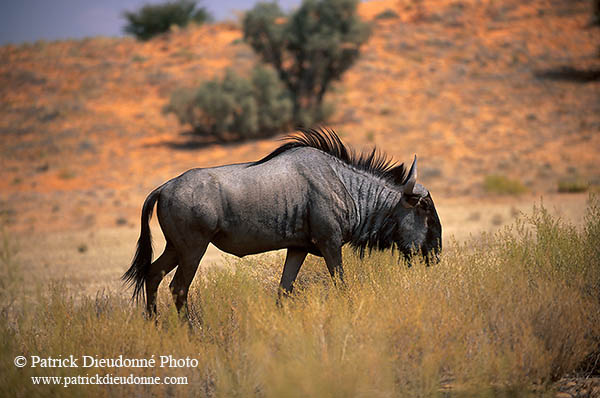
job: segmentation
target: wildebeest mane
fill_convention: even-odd
[[[367,152],[358,152],[344,144],[336,133],[331,129],[322,128],[316,129],[308,129],[300,128],[297,133],[283,138],[288,141],[263,158],[255,162],[250,164],[250,166],[258,165],[266,162],[291,149],[305,147],[315,148],[335,157],[347,164],[359,170],[362,170],[381,178],[388,180],[397,184],[405,184],[407,177],[407,173],[403,163],[398,165],[395,161],[375,148],[371,151]]]

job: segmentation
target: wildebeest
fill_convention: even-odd
[[[343,282],[342,247],[347,242],[363,256],[366,250],[396,248],[407,257],[418,250],[428,260],[437,257],[441,247],[441,225],[432,199],[427,189],[416,182],[417,170],[416,155],[408,174],[403,164],[397,165],[376,150],[358,154],[345,146],[333,130],[302,130],[263,159],[254,162],[191,170],[165,183],[150,193],[142,206],[141,231],[132,265],[122,278],[134,286],[133,297],[138,298],[145,293],[148,314],[156,314],[156,291],[164,276],[178,266],[170,286],[178,312],[186,303],[189,287],[209,243],[228,253],[241,256],[279,249],[288,249],[280,284],[280,294],[291,292],[298,272],[308,252],[323,257],[332,277]],[[166,239],[166,246],[161,256],[152,263],[152,247],[149,221],[155,204],[160,225]]]

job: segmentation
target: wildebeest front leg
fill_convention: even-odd
[[[335,285],[338,279],[342,286],[345,286],[344,277],[342,262],[342,256],[341,245],[331,244],[324,244],[319,247],[322,254],[324,258],[329,272]]]
[[[301,249],[289,248],[287,254],[281,279],[279,287],[278,300],[280,300],[282,296],[291,293],[293,288],[293,284],[296,278],[302,264],[307,255],[307,252]]]

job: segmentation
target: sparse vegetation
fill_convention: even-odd
[[[147,57],[142,56],[138,54],[135,54],[131,59],[132,62],[137,62],[142,63],[147,61]]]
[[[589,183],[581,178],[571,178],[567,179],[563,179],[558,182],[558,192],[565,193],[577,193],[586,192],[589,188]]]
[[[369,26],[360,19],[356,12],[357,0],[305,0],[299,8],[290,15],[286,15],[279,7],[277,3],[259,3],[245,15],[243,22],[244,38],[261,58],[265,62],[273,66],[281,80],[290,92],[293,104],[293,119],[296,124],[308,126],[327,118],[327,111],[323,106],[324,97],[334,81],[339,80],[342,75],[358,58],[361,47],[369,37],[370,31]]]
[[[66,168],[62,168],[58,174],[59,179],[68,180],[72,179],[76,177],[76,173],[72,170]]]
[[[156,323],[144,319],[140,309],[132,309],[122,295],[107,293],[85,298],[70,292],[64,284],[53,284],[33,300],[23,303],[21,295],[12,322],[1,321],[0,395],[110,396],[139,394],[181,396],[409,396],[432,397],[447,393],[500,396],[522,396],[535,384],[538,390],[548,388],[553,380],[597,360],[600,331],[600,254],[597,243],[600,239],[600,202],[592,199],[584,229],[578,229],[550,216],[542,207],[497,235],[486,235],[464,246],[455,244],[446,249],[440,264],[428,268],[419,263],[410,268],[397,261],[397,254],[381,253],[361,261],[349,251],[344,254],[348,287],[342,290],[333,287],[324,265],[313,257],[302,269],[294,296],[278,309],[274,299],[282,260],[270,254],[237,261],[229,267],[209,269],[192,287],[190,326],[178,320],[165,287],[159,295],[162,316]],[[89,385],[68,387],[32,385],[30,376],[49,375],[48,369],[14,367],[12,361],[18,355],[89,355],[101,358],[148,358],[161,355],[198,359],[198,368],[103,368],[100,372],[120,376],[187,376],[187,386],[154,385],[150,386],[114,385],[108,388]],[[52,369],[51,376],[83,376],[87,371],[75,368]]]
[[[283,129],[290,123],[292,104],[287,93],[273,70],[259,66],[254,69],[250,80],[241,77],[231,70],[227,70],[222,80],[217,79],[206,82],[196,89],[182,89],[175,92],[172,96],[170,102],[165,108],[165,112],[170,112],[175,114],[181,123],[190,125],[197,134],[216,138],[223,141],[245,139],[269,136]]]
[[[145,5],[136,11],[126,11],[122,14],[128,21],[127,25],[123,28],[124,32],[132,35],[141,40],[147,40],[157,35],[168,31],[173,26],[183,27],[192,22],[200,24],[205,22],[211,18],[208,12],[202,7],[197,7],[196,1],[190,0],[176,0],[158,4],[149,4]]]
[[[512,179],[502,175],[489,175],[485,177],[483,185],[485,191],[489,193],[503,195],[518,195],[526,192],[527,188],[518,180]]]
[[[492,216],[491,221],[492,225],[497,226],[501,225],[504,221],[504,219],[501,214],[500,214],[497,213]]]
[[[375,16],[375,19],[378,20],[391,19],[395,19],[399,18],[399,16],[394,10],[390,9],[387,9],[383,11]]]

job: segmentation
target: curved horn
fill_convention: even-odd
[[[404,193],[408,195],[409,195],[413,194],[413,190],[416,183],[417,175],[417,157],[415,154],[414,159],[407,177],[406,182],[404,186]]]

